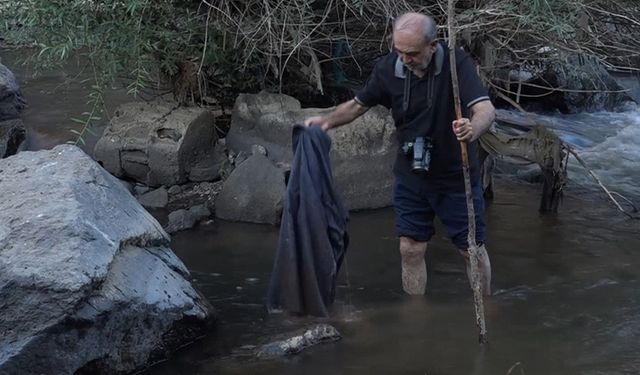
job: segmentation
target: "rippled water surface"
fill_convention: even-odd
[[[150,370],[152,374],[194,373],[239,374],[327,374],[412,373],[419,374],[507,374],[511,368],[512,374],[633,374],[640,372],[637,337],[640,332],[640,292],[637,275],[640,266],[638,224],[616,214],[606,202],[583,196],[567,196],[561,213],[553,218],[537,215],[537,190],[530,186],[500,180],[497,197],[488,207],[489,246],[494,272],[494,295],[486,301],[486,314],[490,343],[484,350],[477,345],[472,300],[460,258],[442,235],[434,240],[428,252],[429,278],[428,291],[425,297],[407,297],[401,293],[399,257],[392,231],[393,212],[388,209],[353,214],[349,228],[352,240],[333,318],[327,320],[342,332],[344,339],[337,343],[322,345],[290,359],[267,362],[251,360],[239,347],[267,342],[272,335],[312,324],[312,320],[288,320],[265,315],[262,306],[277,238],[277,228],[244,224],[222,223],[179,234],[173,240],[174,249],[193,272],[201,289],[220,311],[219,329],[201,342],[183,351],[175,358]]]

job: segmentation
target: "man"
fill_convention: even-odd
[[[416,13],[406,13],[398,18],[393,27],[393,50],[376,64],[365,85],[352,100],[342,103],[327,115],[305,119],[305,125],[319,125],[324,131],[351,122],[373,106],[380,104],[391,109],[400,145],[394,168],[394,206],[396,214],[395,230],[400,240],[403,288],[407,294],[424,294],[427,280],[425,257],[427,243],[434,233],[433,218],[437,215],[447,229],[448,235],[466,260],[468,276],[471,282],[467,237],[468,220],[459,141],[468,143],[476,219],[476,239],[479,246],[479,261],[482,286],[485,294],[490,294],[491,267],[484,245],[485,231],[483,216],[484,206],[480,185],[475,142],[494,120],[495,110],[469,56],[462,51],[456,52],[461,101],[463,108],[463,118],[456,121],[447,46],[436,40],[437,27],[432,17]]]

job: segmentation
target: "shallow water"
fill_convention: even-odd
[[[22,63],[29,55],[29,50],[0,50],[0,61],[14,73],[24,96],[27,101],[27,106],[21,117],[28,129],[26,144],[26,150],[50,149],[59,144],[76,141],[77,137],[71,130],[82,130],[82,125],[71,120],[71,118],[87,118],[82,114],[92,110],[88,96],[93,84],[91,69],[72,59],[62,67],[48,71],[36,71],[28,65]],[[107,112],[98,114],[99,120],[93,121],[92,128],[95,134],[85,133],[83,137],[84,144],[80,141],[77,145],[90,154],[109,120],[109,114],[113,112],[118,105],[133,100],[127,94],[122,85],[114,84],[112,88],[106,91],[104,95],[105,105]]]
[[[205,338],[184,349],[169,360],[148,369],[147,374],[359,374],[382,373],[423,374],[640,374],[640,343],[640,290],[637,277],[640,266],[640,221],[626,219],[596,190],[586,173],[572,164],[565,200],[558,215],[539,216],[540,187],[503,178],[498,180],[495,199],[487,205],[488,247],[493,266],[493,296],[486,300],[486,315],[490,344],[481,348],[477,343],[472,298],[461,259],[440,229],[428,249],[429,282],[426,296],[406,297],[401,291],[399,256],[393,232],[393,213],[391,209],[352,213],[349,229],[351,243],[343,270],[332,319],[292,319],[266,315],[263,306],[279,230],[271,226],[219,222],[176,234],[171,245],[193,274],[195,284],[218,310],[219,322]],[[585,160],[608,185],[632,197],[639,196],[640,120],[636,107],[623,112],[550,117],[563,139],[575,145]],[[49,148],[73,138],[68,118],[86,110],[86,87],[81,74],[68,75],[58,72],[33,78],[28,70],[7,64],[17,75],[30,106],[23,119],[29,130],[29,149]],[[296,356],[275,361],[257,361],[251,357],[252,348],[281,333],[293,331],[319,321],[333,324],[345,336],[341,341],[311,348]],[[110,106],[129,100],[118,90],[109,97]],[[85,148],[89,151],[96,139],[90,138]]]
[[[221,320],[215,333],[181,352],[174,358],[149,370],[148,374],[327,374],[355,373],[452,374],[507,374],[513,366],[511,374],[628,374],[640,372],[637,337],[640,332],[640,309],[637,270],[640,265],[638,223],[621,217],[605,201],[572,194],[565,200],[561,213],[554,217],[537,215],[538,191],[531,186],[499,179],[496,198],[487,208],[489,246],[494,272],[494,295],[486,300],[486,315],[490,344],[482,349],[477,343],[472,297],[464,272],[462,259],[441,234],[433,241],[428,251],[429,278],[428,291],[425,297],[408,297],[401,293],[398,245],[392,234],[393,212],[387,209],[352,214],[349,230],[352,241],[347,256],[347,269],[343,269],[334,316],[327,320],[314,319],[289,321],[279,316],[267,316],[262,306],[277,239],[277,228],[224,222],[173,236],[173,248],[195,275],[196,283],[219,310]],[[275,334],[310,325],[318,321],[328,321],[344,335],[343,341],[318,346],[292,358],[265,362],[253,360],[237,348],[263,343]]]

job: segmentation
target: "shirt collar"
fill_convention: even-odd
[[[437,43],[436,50],[433,57],[435,66],[434,77],[441,73],[444,61],[444,50],[441,43]],[[395,77],[403,79],[406,78],[405,68],[403,63],[401,62],[400,57],[397,57],[395,64],[395,71],[394,73]]]

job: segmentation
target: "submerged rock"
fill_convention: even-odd
[[[320,324],[306,330],[304,333],[286,339],[277,341],[264,345],[256,352],[256,356],[261,359],[269,359],[296,354],[307,348],[318,344],[336,341],[342,338],[341,334],[331,325],[324,324]]]
[[[165,357],[172,351],[202,335],[212,317],[213,309],[191,284],[188,270],[169,248],[169,239],[158,223],[135,199],[122,184],[75,146],[63,145],[48,151],[24,152],[0,161],[0,190],[4,196],[0,203],[0,340],[0,374],[19,374],[125,373],[134,371]]]
[[[165,229],[169,233],[174,233],[183,230],[192,228],[197,223],[204,219],[208,218],[211,214],[205,205],[199,205],[186,209],[180,209],[170,213],[168,216],[168,223]]]

